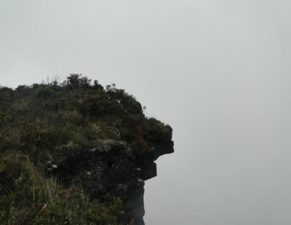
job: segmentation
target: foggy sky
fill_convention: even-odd
[[[98,80],[103,86],[113,83],[136,97],[146,109],[147,116],[152,116],[172,126],[174,130],[175,154],[163,156],[157,160],[158,176],[145,182],[145,221],[147,225],[276,225],[289,225],[291,220],[291,135],[290,66],[291,46],[291,2],[282,0],[273,1],[249,0],[240,1],[192,0],[119,1],[83,0],[42,1],[36,0],[0,0],[0,85],[14,88],[21,84],[37,83],[57,75],[63,80],[71,73],[81,73],[89,78]]]

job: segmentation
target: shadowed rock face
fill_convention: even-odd
[[[135,225],[144,225],[143,217],[145,213],[143,201],[145,180],[155,177],[157,174],[156,164],[154,162],[159,156],[174,152],[173,145],[173,140],[169,137],[159,142],[152,143],[152,147],[146,150],[142,155],[138,156],[134,155],[133,151],[126,142],[122,141],[108,140],[92,142],[89,146],[83,147],[72,144],[58,147],[57,153],[53,155],[49,155],[47,161],[47,168],[59,177],[66,186],[70,186],[74,182],[78,182],[82,184],[85,193],[91,199],[95,199],[104,204],[111,204],[114,197],[121,197],[124,206],[125,216],[123,222],[129,222],[133,220]]]

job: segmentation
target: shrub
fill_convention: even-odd
[[[71,88],[69,89],[78,88],[86,88],[90,87],[91,80],[86,77],[79,78],[83,75],[81,74],[69,74],[71,75],[67,77],[67,85]]]
[[[45,87],[37,89],[36,93],[36,97],[42,99],[47,99],[53,97],[54,97],[55,93],[55,92],[48,87]]]

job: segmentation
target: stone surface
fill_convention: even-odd
[[[143,217],[145,213],[144,206],[144,190],[145,180],[155,177],[157,174],[157,167],[154,161],[160,156],[164,154],[174,153],[173,142],[170,137],[156,143],[151,143],[153,147],[146,150],[142,155],[138,156],[134,155],[133,151],[127,143],[123,141],[107,140],[93,142],[87,146],[79,146],[72,143],[62,146],[58,146],[55,155],[48,155],[46,161],[48,170],[59,177],[64,184],[68,187],[73,183],[79,183],[83,186],[84,192],[91,199],[96,199],[103,204],[110,204],[114,197],[121,197],[124,207],[125,215],[124,222],[130,222],[132,219],[136,225],[144,225]]]

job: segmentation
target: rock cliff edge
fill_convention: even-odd
[[[52,171],[55,174],[69,187],[73,181],[78,180],[84,188],[84,192],[92,199],[97,199],[103,203],[111,203],[114,197],[121,197],[125,213],[124,222],[128,223],[133,220],[135,225],[140,225],[144,224],[143,217],[145,213],[144,204],[144,190],[145,180],[151,179],[157,175],[157,169],[154,161],[162,155],[174,152],[173,146],[173,142],[170,137],[157,143],[152,143],[154,146],[146,150],[140,157],[136,157],[128,144],[124,141],[106,140],[94,142],[87,146],[83,147],[77,145],[71,144],[66,145],[59,148],[58,154],[52,155],[48,155],[48,160],[47,169]]]
[[[117,89],[115,84],[107,85],[105,89],[95,80],[93,86],[89,79],[78,74],[71,74],[64,82],[60,83],[56,80],[47,84],[20,85],[15,89],[0,86],[0,224],[31,224],[35,225],[48,224],[80,224],[143,225],[144,207],[144,191],[145,181],[157,176],[157,167],[155,162],[160,156],[174,152],[171,127],[154,118],[148,118],[144,113],[144,108],[132,95],[128,94],[122,89]]]

